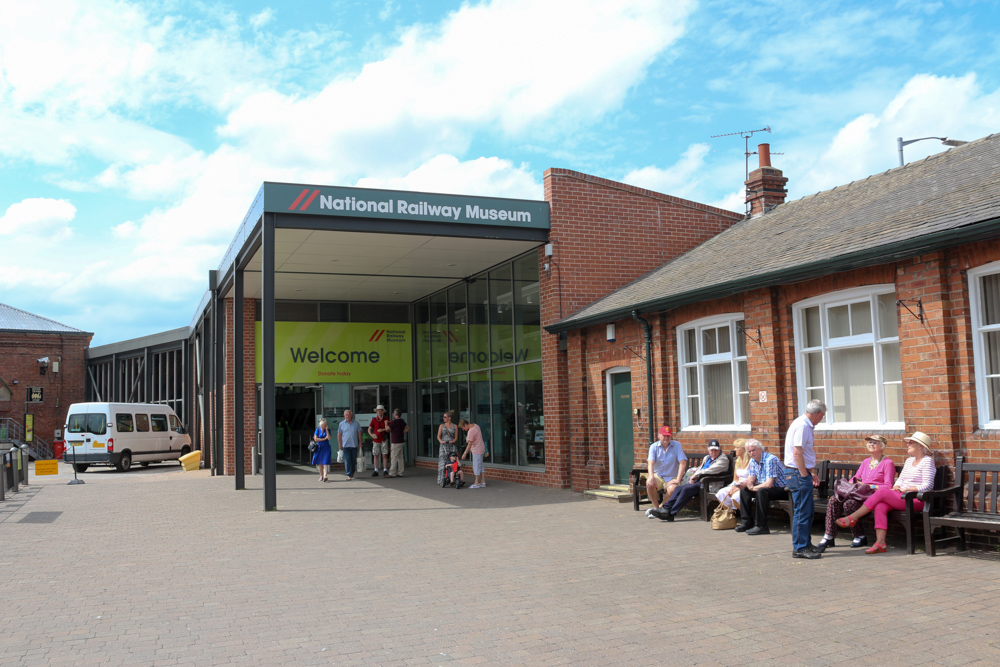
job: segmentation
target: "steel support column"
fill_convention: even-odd
[[[276,494],[276,448],[275,377],[275,234],[274,214],[264,213],[262,218],[262,260],[261,347],[262,369],[261,396],[262,435],[264,486],[264,511],[273,511],[277,509]]]
[[[234,315],[231,328],[233,332],[233,391],[234,457],[235,487],[237,491],[245,489],[244,468],[244,405],[243,395],[244,381],[243,373],[244,367],[243,359],[244,353],[243,327],[244,309],[243,297],[244,291],[244,274],[242,268],[236,267],[234,278]]]
[[[213,296],[213,327],[214,337],[213,360],[213,374],[215,398],[214,402],[215,426],[214,431],[215,475],[224,475],[223,434],[224,407],[223,387],[225,383],[224,366],[224,347],[225,325],[224,301],[217,283]]]

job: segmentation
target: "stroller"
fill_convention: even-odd
[[[446,488],[452,486],[457,489],[461,488],[465,485],[464,476],[458,457],[457,451],[449,453],[449,460],[444,469],[445,475],[444,479],[442,483],[442,488]]]

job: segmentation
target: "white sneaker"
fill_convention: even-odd
[[[478,484],[473,484],[468,488],[473,489],[481,488],[482,487]]]
[[[645,513],[647,518],[652,519],[657,518],[653,516],[652,512],[653,508],[648,508]]]

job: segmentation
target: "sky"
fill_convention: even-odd
[[[1000,130],[1000,5],[996,2],[888,2],[629,0],[502,0],[467,2],[297,0],[293,2],[0,0],[0,302],[94,333],[94,346],[186,326],[263,180],[543,199],[542,174],[550,167],[573,169],[743,213],[744,138],[718,135],[767,128],[749,142],[771,144],[772,163],[788,177],[789,201],[898,166],[896,140],[933,136],[973,140]],[[947,149],[936,140],[905,147],[907,162]]]

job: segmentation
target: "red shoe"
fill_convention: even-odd
[[[887,549],[886,544],[881,544],[876,542],[872,547],[865,549],[865,553],[868,554],[886,553]]]
[[[858,519],[851,516],[847,516],[836,520],[836,525],[845,528],[852,528],[858,523]]]

